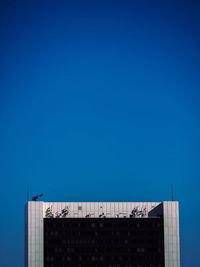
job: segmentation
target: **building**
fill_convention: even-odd
[[[26,204],[25,211],[25,266],[28,267],[180,267],[179,238],[179,211],[178,202],[173,201],[161,202],[53,202],[31,201]]]

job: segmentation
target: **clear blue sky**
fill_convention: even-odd
[[[43,192],[45,201],[154,201],[171,200],[170,184],[174,184],[175,198],[180,201],[181,247],[182,267],[199,267],[200,215],[199,208],[200,196],[200,104],[200,8],[199,1],[154,0],[111,1],[107,0],[79,1],[17,1],[1,0],[0,5],[1,20],[0,67],[0,179],[1,190],[0,199],[1,207],[0,234],[1,238],[0,251],[1,267],[23,267],[23,210],[26,199],[26,188],[29,183],[31,195]]]

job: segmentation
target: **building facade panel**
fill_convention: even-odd
[[[168,267],[179,267],[180,265],[180,258],[179,237],[179,211],[178,202],[170,201],[166,202],[163,202],[163,206],[164,224],[164,231],[165,251],[165,266]]]

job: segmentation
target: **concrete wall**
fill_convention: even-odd
[[[27,257],[25,257],[26,263],[25,261],[25,266],[28,267],[43,267],[43,202],[39,202],[35,201],[36,202],[28,202],[26,206],[26,210],[25,215],[26,213],[25,223],[26,233],[25,238],[26,238],[25,242]]]
[[[169,201],[167,202],[163,202],[164,223],[164,237],[165,257],[165,267],[180,267],[180,250],[179,229],[179,203],[174,201]]]

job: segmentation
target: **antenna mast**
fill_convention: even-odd
[[[173,184],[171,184],[171,200],[174,201],[174,195]]]
[[[27,203],[29,200],[29,184],[27,184]]]

